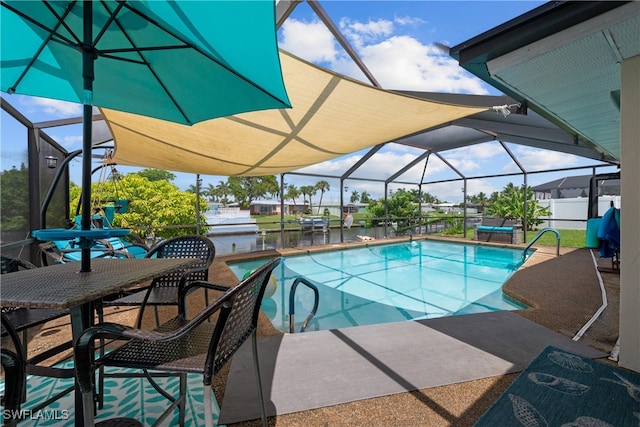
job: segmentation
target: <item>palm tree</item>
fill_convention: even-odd
[[[218,201],[218,196],[216,187],[213,184],[209,183],[207,189],[203,191],[203,196],[204,194],[207,198],[208,196],[209,201],[214,202]]]
[[[320,200],[318,206],[318,214],[320,214],[321,204],[322,206],[322,200],[324,192],[330,190],[330,184],[326,181],[325,180],[321,180],[316,183],[314,187],[316,191],[320,191],[321,193]],[[314,193],[315,195],[315,190]]]
[[[228,202],[227,196],[232,193],[231,192],[231,186],[227,183],[229,182],[219,181],[218,185],[216,187],[216,194],[220,197],[220,201],[224,204],[226,205]]]
[[[367,203],[369,202],[371,197],[369,193],[366,191],[362,191],[360,195],[360,202],[363,203]]]
[[[301,192],[295,185],[291,184],[290,183],[287,187],[287,191],[284,196],[285,200],[289,199],[293,201],[295,207],[296,205],[297,207],[296,198],[300,196]]]
[[[357,190],[353,190],[351,194],[350,201],[352,203],[354,203],[358,201],[360,197],[360,195]]]
[[[483,207],[485,207],[486,206],[488,201],[487,196],[484,192],[480,192],[476,197],[477,197],[477,203]]]
[[[305,197],[305,199],[307,195],[309,198],[309,209],[311,213],[312,211],[312,207],[311,196],[316,194],[316,190],[314,186],[306,185],[308,186],[301,186],[299,190]]]

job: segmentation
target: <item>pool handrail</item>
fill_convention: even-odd
[[[312,310],[303,323],[301,327],[300,332],[304,332],[306,328],[311,320],[315,315],[317,311],[319,300],[319,293],[318,288],[307,279],[303,277],[297,277],[294,281],[291,287],[289,295],[289,329],[290,333],[295,333],[295,323],[294,319],[295,315],[295,292],[297,288],[299,283],[302,283],[308,287],[313,290],[315,296],[314,305]]]
[[[553,232],[556,236],[556,256],[559,257],[560,255],[560,234],[558,230],[554,228],[550,227],[546,227],[541,230],[524,249],[522,257],[523,261],[526,257],[527,252],[532,245],[546,232]]]

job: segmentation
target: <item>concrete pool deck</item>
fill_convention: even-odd
[[[517,372],[474,380],[427,388],[282,415],[269,418],[270,425],[287,426],[350,426],[357,425],[380,426],[397,425],[452,426],[471,426],[515,379]],[[504,292],[530,305],[529,309],[518,311],[514,313],[569,338],[574,337],[602,305],[602,294],[596,266],[610,267],[610,259],[600,259],[597,252],[584,249],[561,248],[561,256],[556,258],[555,247],[535,246],[536,252],[525,264],[504,286]],[[580,342],[608,355],[616,342],[618,333],[619,275],[602,273],[603,284],[607,297],[607,307],[580,338]],[[333,250],[335,247],[307,248],[282,251],[283,255],[305,253],[309,250]],[[237,426],[250,426],[259,425],[258,421],[248,421],[230,425]],[[390,243],[397,239],[384,239],[366,244]],[[269,326],[263,327],[260,334],[269,335]],[[343,245],[349,247],[365,244],[355,242]],[[222,399],[222,383],[217,395]],[[605,363],[613,363],[604,357]]]
[[[515,379],[517,372],[403,392],[270,417],[268,424],[282,426],[351,426],[356,425],[379,426],[397,425],[444,426],[471,426]],[[505,285],[504,291],[528,304],[531,308],[513,313],[571,339],[602,305],[602,296],[592,253],[587,249],[562,248],[560,258],[555,257],[555,247],[536,246],[536,252],[526,263]],[[619,275],[602,273],[603,285],[607,292],[608,306],[578,341],[608,355],[617,340]],[[242,259],[279,256],[281,252],[268,251],[248,254],[217,256],[211,268],[210,281],[222,284],[234,284],[238,280],[225,263]],[[29,351],[40,351],[65,338],[64,320],[59,320],[30,332]],[[231,364],[228,364],[223,373],[214,379],[214,389],[219,402],[224,405],[224,391]],[[129,309],[109,312],[106,320],[130,324],[137,311]],[[261,316],[259,335],[263,337],[280,335],[265,316]],[[307,248],[282,251],[283,255],[320,250],[334,250],[336,246]],[[594,250],[595,260],[598,265],[606,267],[611,266],[610,259],[601,259]],[[231,426],[249,426],[260,425],[258,420],[231,424]],[[366,244],[389,243],[408,239],[380,239]],[[341,246],[354,247],[365,243],[353,242]],[[154,322],[151,311],[148,318],[148,326]],[[602,358],[606,363],[614,363]]]
[[[263,386],[268,416],[281,415],[338,405],[361,400],[487,378],[521,371],[541,352],[549,345],[589,358],[600,358],[607,355],[508,311],[489,312],[415,321],[406,321],[259,338],[260,358]],[[250,345],[245,345],[236,354],[231,365],[220,415],[220,423],[226,424],[259,418],[260,414]]]

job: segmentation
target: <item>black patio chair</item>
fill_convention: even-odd
[[[193,258],[195,262],[185,269],[176,270],[153,280],[149,286],[137,289],[127,294],[126,292],[114,296],[106,297],[96,303],[96,310],[99,324],[104,321],[104,307],[113,306],[117,307],[126,306],[141,306],[134,326],[141,327],[145,309],[149,306],[153,306],[156,326],[160,326],[160,319],[158,311],[158,306],[178,306],[179,292],[186,284],[196,280],[204,281],[208,280],[209,268],[213,262],[215,255],[215,246],[209,238],[197,235],[184,235],[165,240],[157,244],[148,251],[145,258]],[[100,368],[97,400],[99,409],[103,407],[103,395],[105,372]],[[208,293],[205,291],[205,305],[209,304]],[[104,349],[103,342],[99,349]]]
[[[26,393],[26,375],[31,375],[58,378],[74,378],[76,371],[72,368],[64,368],[53,365],[44,364],[44,362],[58,355],[64,350],[72,348],[72,343],[69,341],[39,353],[29,359],[23,344],[7,313],[2,312],[1,319],[3,334],[7,336],[10,342],[3,343],[2,352],[2,363],[5,368],[5,393],[2,399],[5,409],[20,409],[21,403],[25,401]],[[71,385],[56,393],[34,407],[30,408],[32,412],[36,412],[48,406],[57,400],[73,391],[75,387],[72,380]],[[18,413],[14,413],[8,418],[18,420]],[[20,397],[16,403],[16,395]]]
[[[20,387],[20,400],[24,401],[26,397],[26,374],[40,376],[58,378],[74,378],[74,370],[52,366],[56,363],[50,359],[59,358],[60,354],[72,348],[72,343],[70,339],[51,348],[40,352],[28,358],[28,333],[29,329],[68,315],[68,311],[63,309],[34,309],[11,307],[3,307],[0,333],[3,338],[8,337],[10,341],[10,347],[3,346],[3,362],[11,363],[12,375],[18,375],[14,372],[21,372],[22,378],[19,384],[5,388],[5,396],[14,392],[16,388]],[[3,275],[37,267],[29,262],[21,259],[4,256],[0,256],[0,270]],[[38,405],[34,410],[38,410],[43,408],[72,391],[74,387],[70,386]],[[19,363],[9,361],[12,357],[18,357]],[[22,339],[18,334],[22,332]]]
[[[185,425],[186,373],[202,375],[204,384],[205,420],[208,426],[212,426],[211,389],[212,379],[231,358],[242,344],[251,336],[263,426],[267,426],[258,357],[256,331],[261,301],[273,270],[279,263],[279,258],[275,258],[256,270],[238,284],[230,288],[199,281],[193,282],[181,289],[178,315],[154,330],[149,331],[112,323],[103,323],[87,329],[76,342],[76,362],[78,383],[85,403],[85,424],[89,425],[94,415],[93,398],[95,370],[104,366],[131,368],[143,370],[148,379],[160,393],[172,402],[165,412],[158,419],[154,425],[159,424],[178,407],[180,426]],[[187,318],[186,298],[191,289],[204,288],[225,293],[191,319]],[[176,398],[169,395],[157,385],[147,370],[175,374],[180,376],[180,396]],[[127,341],[116,349],[96,359],[94,348],[96,340]]]
[[[2,312],[7,316],[8,320],[12,327],[16,332],[22,332],[22,337],[21,342],[24,356],[27,356],[28,330],[31,328],[68,315],[68,310],[60,309],[33,309],[10,307],[3,307]],[[8,274],[28,269],[37,268],[34,264],[19,258],[8,257],[4,255],[0,257],[0,274]],[[59,352],[72,348],[71,341],[55,348]],[[1,331],[2,337],[6,336],[7,332],[3,324]]]
[[[20,411],[22,406],[26,384],[26,380],[27,368],[31,362],[27,361],[19,349],[20,345],[18,335],[12,327],[3,313],[2,316],[2,322],[3,328],[7,325],[7,332],[11,339],[12,343],[16,348],[16,352],[4,346],[0,349],[1,363],[4,373],[5,384],[4,393],[1,399],[1,404],[3,408],[3,416],[4,426],[11,427],[15,427],[29,413]],[[122,418],[117,418],[103,421],[96,424],[96,427],[142,427],[142,424],[136,421]],[[31,413],[37,412],[57,399],[69,393],[74,390],[74,385],[58,393],[52,398],[34,408],[31,409]],[[66,373],[64,377],[73,378],[75,370],[71,369],[59,370]]]
[[[178,304],[179,290],[192,281],[208,281],[209,268],[213,262],[215,255],[215,246],[209,238],[197,235],[187,235],[172,238],[161,242],[151,248],[145,258],[193,258],[197,260],[187,268],[162,276],[153,280],[150,286],[133,292],[128,295],[119,298],[103,300],[102,306],[141,306],[135,326],[140,327],[146,306],[154,306],[156,326],[160,324],[157,306],[169,306]],[[99,323],[103,321],[102,311],[98,312]],[[208,295],[205,291],[206,304],[208,305]]]
[[[25,377],[25,369],[23,359],[16,353],[6,348],[0,349],[1,364],[4,371],[5,379],[5,391],[2,397],[1,403],[4,409],[3,413],[4,425],[11,427],[16,426],[21,417],[19,411],[22,403]]]

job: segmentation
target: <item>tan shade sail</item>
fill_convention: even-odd
[[[281,61],[285,84],[292,105],[291,109],[257,111],[202,122],[189,126],[107,109],[101,109],[114,138],[116,148],[114,159],[118,164],[154,168],[173,171],[228,176],[238,175],[253,176],[269,175],[292,171],[360,150],[377,144],[389,142],[487,109],[432,102],[375,88],[337,74],[304,61],[286,52],[281,51]]]

